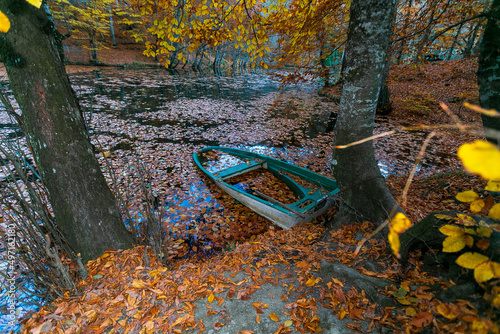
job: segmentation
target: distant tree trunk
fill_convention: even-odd
[[[383,115],[388,115],[392,112],[392,107],[390,99],[390,93],[388,84],[389,82],[389,77],[390,61],[388,58],[385,62],[383,72],[382,83],[379,96],[377,103],[376,114]]]
[[[394,0],[352,0],[350,11],[350,19],[347,42],[343,64],[343,86],[337,121],[335,127],[334,145],[345,145],[369,137],[373,134],[374,118],[385,66],[395,2]],[[378,225],[383,222],[394,207],[399,206],[389,191],[375,159],[372,141],[342,149],[334,149],[331,167],[340,189],[340,210],[333,222],[328,223],[328,227],[333,228],[343,223],[351,223],[369,220]]]
[[[434,15],[436,10],[436,6],[433,6],[431,10],[430,15],[427,26],[424,30],[422,35],[419,41],[418,40],[416,55],[415,53],[414,61],[417,62],[421,59],[424,58],[423,52],[429,41],[429,37],[432,31],[432,23],[434,20]]]
[[[390,100],[389,81],[389,76],[390,64],[391,62],[389,52],[387,54],[384,65],[383,70],[382,79],[382,83],[379,96],[377,103],[376,114],[381,115],[389,115],[392,111],[392,105]],[[393,13],[393,21],[395,18],[396,10],[394,8]],[[391,26],[391,30],[389,33],[389,39],[392,34],[392,23]]]
[[[115,46],[117,45],[114,30],[114,26],[113,19],[112,10],[110,5],[108,5],[109,15],[110,33],[111,37],[112,45]]]
[[[463,28],[463,24],[460,24],[458,28],[451,46],[448,52],[447,58],[445,59],[449,60],[452,58],[454,50],[461,32],[462,28]],[[462,19],[465,18],[465,13],[462,17]]]
[[[89,37],[91,56],[90,63],[93,64],[97,64],[98,61],[97,56],[97,48],[96,33],[94,30],[90,30],[92,31],[89,31]]]
[[[480,49],[478,73],[479,97],[481,107],[488,109],[495,109],[500,112],[500,18],[500,0],[494,0],[489,14]],[[500,118],[487,116],[482,114],[483,126],[489,140],[493,143],[500,147]]]
[[[480,26],[481,28],[482,19],[479,19],[475,26],[474,27],[471,31],[468,36],[469,37],[466,44],[466,47],[463,52],[463,58],[469,58],[472,56],[473,50],[477,37],[479,30]]]
[[[403,56],[406,42],[407,38],[402,38],[400,42],[400,44],[397,51],[398,55],[394,58],[396,58],[396,63],[398,64],[400,63]],[[403,28],[404,29],[408,27],[410,20],[411,12],[410,10],[406,10],[405,21]],[[413,0],[408,0],[407,5],[408,8],[411,8],[413,5]]]
[[[43,182],[47,188],[58,226],[71,246],[87,260],[100,256],[105,250],[131,248],[133,241],[133,237],[124,225],[113,195],[108,187],[92,149],[75,93],[72,89],[58,50],[59,40],[54,38],[55,30],[43,9],[37,9],[23,1],[0,1],[0,10],[8,15],[12,24],[8,33],[0,35],[0,53],[4,60],[11,87],[22,112],[22,117],[26,127],[28,139]]]

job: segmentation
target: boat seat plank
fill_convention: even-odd
[[[243,174],[257,169],[262,168],[265,163],[265,161],[261,161],[251,160],[249,164],[245,163],[239,164],[220,171],[216,173],[214,173],[214,175],[223,180]]]

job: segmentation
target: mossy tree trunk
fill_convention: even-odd
[[[479,65],[478,70],[479,98],[481,106],[486,109],[494,109],[500,112],[500,0],[494,0],[488,17],[488,21],[485,29],[480,49]],[[489,140],[500,147],[500,117],[493,117],[482,115],[483,126]]]
[[[345,145],[372,136],[375,113],[383,78],[395,2],[391,0],[352,0],[351,5],[348,38],[343,65],[343,86],[337,121],[335,128],[334,145]],[[372,141],[342,149],[334,149],[331,166],[340,189],[340,209],[334,221],[330,223],[329,227],[336,227],[343,223],[351,223],[369,220],[378,225],[383,222],[394,207],[399,208],[398,204],[390,193],[381,174],[374,156]]]
[[[75,93],[72,89],[59,51],[60,42],[56,37],[56,31],[43,8],[37,9],[24,1],[12,0],[1,0],[0,10],[6,14],[11,22],[11,29],[5,34],[0,34],[0,52],[4,60],[11,87],[22,112],[28,138],[43,182],[49,191],[50,200],[58,226],[72,247],[86,260],[96,258],[108,249],[122,249],[132,247],[133,237],[124,225],[113,195],[108,187],[92,149]]]

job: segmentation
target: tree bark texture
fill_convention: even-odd
[[[488,17],[488,21],[485,29],[480,49],[478,73],[479,97],[481,107],[488,109],[494,109],[500,112],[500,0],[494,0]],[[483,126],[486,130],[488,139],[493,143],[500,147],[500,118],[482,115]]]
[[[391,23],[396,4],[394,0],[352,0],[351,7],[348,38],[343,66],[343,87],[335,131],[334,145],[345,145],[369,137],[373,134],[374,119],[379,95],[383,80],[384,69],[391,30]],[[336,227],[343,223],[351,223],[369,220],[378,225],[383,222],[394,207],[399,208],[396,201],[390,193],[381,174],[374,156],[372,141],[342,149],[334,149],[331,166],[340,189],[340,210],[336,217],[329,227]]]
[[[22,112],[28,139],[43,182],[49,191],[50,200],[58,226],[71,246],[86,260],[98,257],[107,249],[122,249],[132,247],[133,237],[124,225],[113,195],[108,187],[92,149],[77,99],[68,79],[58,48],[60,42],[54,38],[55,30],[43,9],[37,9],[24,1],[10,0],[0,2],[0,10],[8,16],[11,22],[11,27],[7,34],[0,34],[0,52],[3,56],[11,87]]]

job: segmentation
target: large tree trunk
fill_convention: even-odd
[[[344,145],[372,136],[374,119],[379,93],[381,88],[391,29],[391,23],[395,6],[394,0],[352,0],[351,7],[348,38],[343,65],[343,87],[335,131],[335,145]],[[342,149],[335,149],[331,165],[340,189],[340,210],[330,227],[336,227],[342,223],[350,223],[369,220],[378,225],[384,221],[393,207],[398,207],[396,202],[388,190],[375,159],[372,141]]]
[[[114,198],[103,176],[90,144],[76,96],[71,86],[58,50],[59,42],[55,37],[55,30],[43,9],[37,9],[23,1],[0,1],[0,10],[8,15],[12,25],[8,33],[0,35],[0,52],[3,57],[12,89],[21,109],[29,141],[43,182],[49,191],[50,200],[58,226],[71,246],[86,260],[95,258],[108,249],[120,249],[132,247],[133,237],[123,223]]]
[[[494,0],[488,17],[488,21],[485,29],[480,49],[478,73],[479,97],[481,107],[488,109],[495,109],[500,111],[500,18],[500,0]],[[500,118],[482,115],[483,126],[489,140],[500,147]]]

